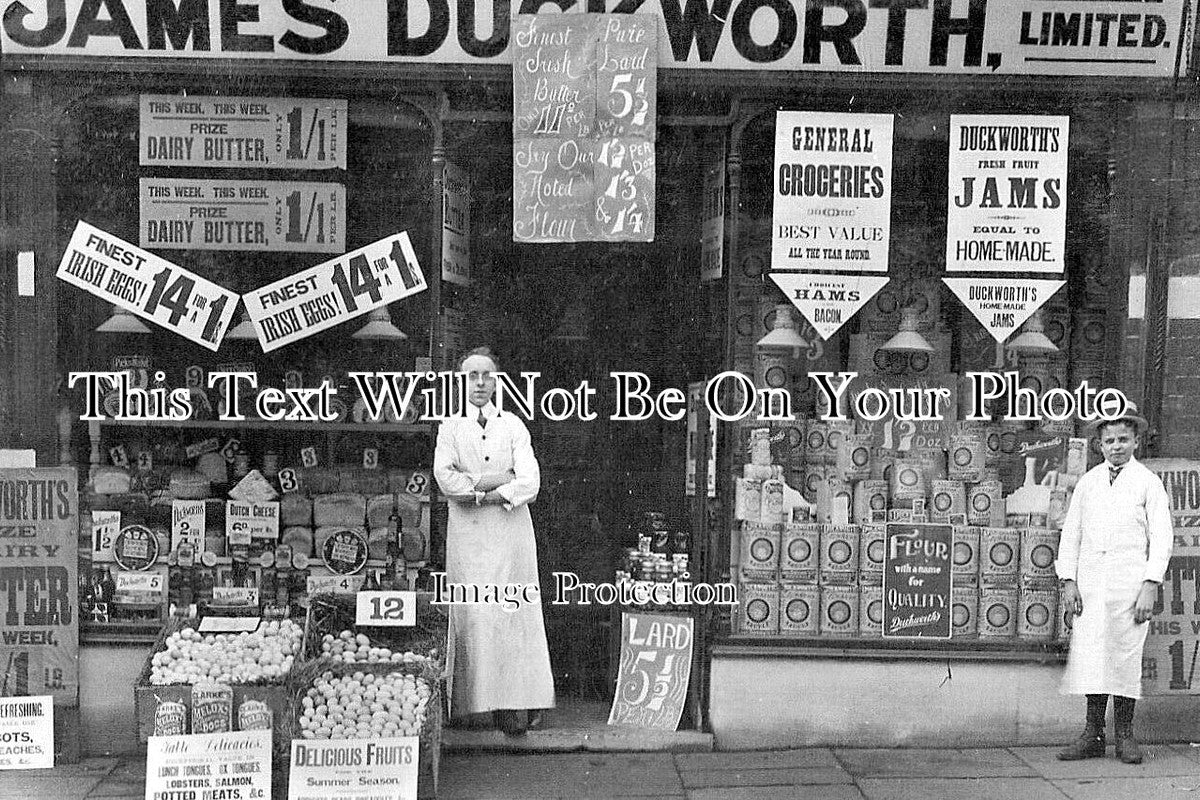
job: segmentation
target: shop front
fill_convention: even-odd
[[[445,561],[446,507],[431,474],[437,427],[420,413],[372,415],[351,372],[452,370],[471,347],[490,343],[510,372],[538,371],[536,399],[562,387],[561,407],[541,401],[528,425],[541,466],[542,492],[533,510],[543,588],[565,571],[591,583],[649,579],[656,566],[697,583],[737,585],[740,605],[685,608],[695,630],[680,729],[711,733],[717,748],[1051,743],[1073,736],[1080,710],[1056,691],[1068,644],[1050,564],[1072,476],[1099,458],[1073,419],[1005,420],[999,379],[989,419],[971,420],[969,373],[1006,373],[1039,398],[1053,388],[1120,387],[1155,426],[1142,456],[1184,460],[1200,437],[1188,400],[1200,383],[1192,352],[1193,180],[1192,0],[1154,6],[1116,0],[1083,14],[1067,2],[890,4],[650,3],[657,65],[591,54],[613,109],[636,110],[634,73],[651,76],[648,177],[597,182],[595,197],[651,197],[650,219],[592,238],[546,216],[569,206],[573,163],[530,189],[518,92],[556,106],[537,82],[576,55],[547,52],[514,65],[510,17],[547,11],[543,4],[367,3],[349,10],[328,4],[71,2],[8,6],[3,18],[5,302],[0,430],[7,447],[35,450],[37,465],[78,469],[79,573],[78,723],[86,753],[138,748],[150,651],[169,639],[191,606],[283,619],[319,595],[431,587]],[[639,694],[620,682],[621,609],[567,602],[544,607],[562,724],[603,727],[613,698]],[[1151,736],[1195,739],[1191,682],[1195,581],[1173,569],[1147,653],[1145,723]],[[130,421],[102,391],[90,422],[84,385],[66,386],[70,372],[122,372],[153,404],[181,386],[192,410],[182,420]],[[942,587],[922,595],[884,581],[905,559],[890,548],[889,526],[926,526],[950,548]],[[701,410],[705,383],[730,369],[790,399],[785,420],[722,419]],[[838,420],[817,374],[857,373],[848,394],[946,390],[935,420],[857,407]],[[621,371],[644,373],[650,393],[693,387],[692,413],[614,420]],[[67,254],[102,242],[109,257],[148,252],[165,264],[142,285],[118,286]],[[337,310],[299,297],[316,268],[346,255]],[[87,284],[162,307],[169,324],[148,324]],[[211,372],[254,372],[259,385],[222,394]],[[585,381],[597,389],[591,421],[565,396]],[[726,382],[708,403],[726,411],[751,388]],[[331,605],[322,618],[335,638],[356,628]],[[1186,486],[1174,508],[1177,527],[1192,527]],[[940,602],[944,627],[908,624]],[[274,388],[284,420],[254,400]],[[1160,471],[1186,474],[1189,462],[1163,461]],[[304,393],[328,380],[336,396]]]

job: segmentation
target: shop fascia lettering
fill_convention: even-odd
[[[526,0],[514,5],[510,0],[362,0],[334,6],[330,0],[183,0],[179,3],[150,0],[3,0],[3,50],[9,54],[202,58],[321,58],[337,61],[425,60],[436,63],[505,63],[511,14],[536,14],[548,8],[571,13],[645,13],[663,19],[660,64],[669,68],[828,69],[902,71],[1028,72],[1046,61],[1073,61],[1059,57],[1100,49],[1115,56],[1153,55],[1153,59],[1123,60],[1118,74],[1160,74],[1168,70],[1180,38],[1174,28],[1180,0],[1170,0],[1150,13],[1033,12],[1021,0],[972,0],[970,5],[943,0],[817,0],[781,2],[754,0]],[[1034,51],[1052,53],[1057,57],[1030,60],[1019,56]],[[1101,5],[1123,8],[1135,4],[1106,2]],[[1087,66],[1075,66],[1073,71],[1091,75]]]

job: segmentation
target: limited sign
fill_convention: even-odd
[[[348,103],[343,99],[305,99],[163,95],[145,94],[139,97],[139,164],[143,166],[186,166],[228,168],[321,169],[346,168],[346,130]]]
[[[319,252],[335,254],[344,250],[345,218],[345,190],[341,184],[331,183],[175,178],[140,178],[139,242],[144,247],[162,249]]]
[[[883,591],[883,637],[888,638],[950,638],[952,621],[951,590],[953,527],[949,525],[888,523],[887,530]]]
[[[237,306],[238,296],[213,282],[80,220],[61,260],[56,276],[60,279],[176,333],[214,352],[218,350]]]
[[[401,232],[245,294],[243,299],[264,351],[271,351],[425,290],[426,282],[406,232]]]
[[[694,636],[694,620],[690,617],[655,614],[623,613],[621,654],[616,689],[608,723],[672,731],[677,728],[684,707],[690,677]]]

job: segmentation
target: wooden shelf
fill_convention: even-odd
[[[713,656],[738,657],[806,657],[811,658],[935,660],[1012,661],[1043,663],[1061,663],[1066,660],[1067,644],[1056,641],[995,640],[968,639],[950,640],[915,640],[837,637],[766,637],[736,635],[718,638],[713,648]]]
[[[102,428],[134,427],[151,428],[169,428],[199,430],[221,430],[308,431],[329,433],[346,432],[389,434],[430,434],[434,431],[433,423],[377,423],[275,422],[249,418],[243,421],[189,420],[147,421],[143,420],[123,421],[111,419],[100,420],[98,424]]]

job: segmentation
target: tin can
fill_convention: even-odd
[[[776,635],[779,631],[779,608],[780,592],[777,584],[744,582],[740,586],[739,596],[742,613],[741,618],[741,633],[752,635]]]
[[[1088,460],[1088,439],[1084,438],[1073,437],[1068,439],[1065,461],[1065,472],[1068,474],[1081,476],[1086,473]]]
[[[825,445],[825,463],[830,464],[836,464],[839,450],[844,440],[855,433],[855,423],[851,420],[831,420],[826,422],[827,430]]]
[[[851,523],[852,493],[851,484],[844,480],[833,470],[828,470],[826,480],[827,485],[826,502],[823,508],[818,508],[818,520],[825,523],[843,525]]]
[[[750,464],[758,466],[771,466],[770,428],[755,428],[749,432],[749,450]]]
[[[988,424],[983,434],[985,458],[985,467],[998,467],[1003,459],[1002,438],[1002,431],[998,423]]]
[[[1015,635],[1018,610],[1018,589],[1014,586],[994,586],[984,585],[980,591],[978,622],[978,630],[980,639],[1011,638]]]
[[[882,577],[886,555],[886,524],[867,523],[860,526],[859,559],[859,566],[860,580],[865,582],[872,576]]]
[[[821,420],[810,420],[806,428],[806,464],[826,464],[828,460],[827,455],[828,451],[829,423]]]
[[[948,477],[953,480],[968,482],[974,482],[979,480],[979,473],[984,468],[986,460],[986,451],[983,439],[977,432],[959,433],[951,436],[949,445],[947,471]]]
[[[238,730],[242,731],[253,730],[271,730],[273,723],[273,712],[269,705],[261,700],[245,699],[238,708]]]
[[[740,478],[735,481],[735,517],[741,521],[758,522],[761,518],[762,492],[762,481],[750,481]]]
[[[1017,529],[986,527],[981,529],[980,553],[980,570],[981,580],[985,583],[1010,583],[1015,585],[1018,578],[1021,532]]]
[[[978,584],[980,567],[979,555],[981,540],[981,528],[973,526],[955,526],[953,533],[954,546],[953,553],[953,567],[952,580],[954,586],[974,586]]]
[[[908,459],[900,459],[895,462],[890,485],[890,493],[893,505],[904,505],[910,507],[913,500],[926,498],[926,486],[924,474],[918,462]]]
[[[820,631],[822,635],[837,636],[852,636],[858,632],[858,611],[859,607],[858,586],[825,585],[820,588],[821,608]]]
[[[1055,565],[1059,541],[1059,532],[1031,528],[1020,531],[1021,552],[1020,559],[1020,575],[1023,583],[1046,585],[1055,585],[1057,580]]]
[[[1043,588],[1032,586],[1023,586],[1020,591],[1019,600],[1019,609],[1016,634],[1020,639],[1037,641],[1050,641],[1053,637],[1057,615],[1058,597],[1057,588]]]
[[[180,702],[159,700],[156,706],[153,725],[153,736],[159,736],[187,735],[187,706]]]
[[[757,523],[742,523],[741,536],[741,574],[743,579],[749,581],[775,580],[780,566],[780,551],[781,527],[777,525],[765,525]]]
[[[806,524],[792,523],[784,526],[780,548],[780,578],[786,582],[804,584],[816,584],[818,576],[821,525],[812,523]]]
[[[816,585],[785,584],[781,587],[780,594],[779,632],[783,634],[796,636],[815,635],[819,632],[820,590]]]
[[[232,724],[232,714],[233,700],[231,687],[217,683],[194,685],[192,689],[192,734],[230,732]]]
[[[967,520],[969,524],[981,526],[997,526],[1003,519],[1003,486],[999,480],[987,480],[969,487],[967,502]]]
[[[861,533],[858,525],[824,525],[821,530],[820,578],[822,584],[846,584],[854,582],[858,569],[858,550]]]
[[[868,479],[871,473],[871,463],[872,436],[868,434],[847,434],[842,437],[837,456],[837,468],[839,476],[843,479],[850,482]]]
[[[784,485],[782,479],[774,478],[761,482],[761,502],[759,519],[762,523],[771,525],[780,524],[784,521]]]
[[[972,585],[955,585],[952,589],[952,638],[977,638],[978,634],[979,604],[980,600],[979,587]]]
[[[895,461],[899,458],[897,451],[888,448],[876,447],[872,451],[870,479],[890,482]]]
[[[770,389],[787,388],[790,382],[789,367],[791,361],[790,352],[771,349],[756,349],[754,356],[755,371],[754,380],[756,387]]]
[[[853,522],[860,524],[866,524],[873,521],[873,512],[886,512],[888,504],[888,486],[887,481],[879,480],[864,480],[854,484],[854,501]]]
[[[966,512],[966,502],[965,487],[961,481],[951,480],[936,480],[932,482],[930,519],[934,522],[944,522],[956,516],[962,516],[965,520]]]
[[[858,614],[860,635],[877,637],[882,636],[883,620],[883,589],[881,584],[864,584],[859,587],[859,609]]]

